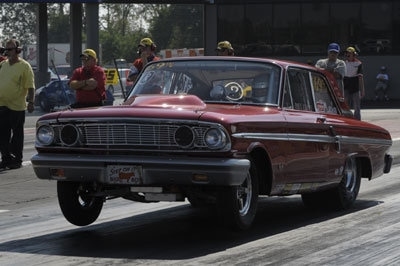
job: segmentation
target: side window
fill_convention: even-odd
[[[287,90],[284,95],[284,105],[290,104],[292,109],[309,111],[313,111],[315,110],[314,106],[309,75],[308,71],[297,69],[289,69],[287,73],[288,77],[288,85]],[[291,100],[285,98],[291,96]]]
[[[329,90],[329,86],[323,76],[318,73],[312,73],[311,75],[312,79],[312,83],[315,101],[315,110],[320,113],[330,113],[337,114],[338,112],[337,108],[334,101],[333,100]]]

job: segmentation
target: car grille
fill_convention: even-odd
[[[110,148],[118,148],[157,149],[161,150],[168,149],[177,149],[182,150],[182,148],[199,149],[208,148],[204,142],[203,137],[205,133],[211,126],[207,124],[203,125],[191,125],[183,124],[181,125],[164,123],[158,124],[134,123],[106,123],[67,124],[56,126],[55,131],[58,136],[58,144],[63,146],[78,147],[101,147],[106,146]],[[76,138],[73,136],[76,134]]]

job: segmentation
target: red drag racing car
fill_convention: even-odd
[[[280,60],[232,57],[192,57],[167,59],[150,63],[145,68],[122,105],[83,109],[68,110],[44,115],[37,122],[36,154],[31,159],[35,173],[39,178],[57,180],[58,199],[62,212],[68,221],[79,226],[89,225],[97,219],[105,201],[117,197],[140,202],[175,201],[187,200],[195,207],[216,207],[221,221],[234,229],[244,230],[251,226],[257,211],[257,200],[260,195],[277,196],[301,194],[305,206],[336,209],[349,209],[358,196],[361,179],[372,179],[390,171],[392,158],[388,153],[392,140],[388,131],[378,126],[354,119],[331,75],[308,65]]]

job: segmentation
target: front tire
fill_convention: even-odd
[[[257,209],[258,195],[259,191],[258,184],[258,176],[254,164],[252,163],[246,178],[242,184],[238,186],[224,187],[218,192],[217,205],[218,212],[222,220],[224,225],[233,230],[245,230],[251,227],[255,217]]]
[[[91,195],[95,191],[95,187],[91,184],[85,183],[73,182],[57,181],[57,187],[58,199],[61,210],[65,218],[71,223],[78,226],[85,226],[90,224],[94,222],[98,217],[102,209],[103,203],[103,198],[99,197],[95,197]]]

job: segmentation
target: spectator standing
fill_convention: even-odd
[[[155,52],[156,48],[156,46],[153,41],[149,38],[144,38],[139,42],[137,53],[138,53],[140,57],[136,59],[133,63],[133,65],[130,70],[128,77],[128,81],[135,81],[138,75],[146,64],[149,62],[154,61],[160,60],[160,58],[156,56]]]
[[[387,74],[387,70],[386,66],[381,66],[380,71],[377,75],[376,78],[377,84],[376,82],[375,93],[375,101],[378,100],[379,100],[379,92],[382,91],[384,96],[384,98],[387,102],[389,99],[389,98],[387,95],[387,91],[389,84],[389,75]]]
[[[230,42],[228,41],[222,41],[217,44],[216,52],[217,51],[217,56],[234,56],[234,50]]]
[[[357,53],[354,47],[348,47],[346,50],[346,61],[345,59],[346,67],[346,73],[343,81],[344,85],[345,99],[349,105],[354,109],[354,115],[356,119],[361,120],[361,114],[360,110],[361,100],[364,97],[365,93],[363,78],[363,73],[362,62],[356,57]]]
[[[103,105],[103,101],[106,99],[105,84],[105,73],[102,67],[97,65],[97,56],[95,51],[91,49],[86,49],[80,56],[82,62],[82,66],[74,70],[71,78],[69,84],[72,89],[76,90],[76,103],[71,106],[77,108],[99,106]]]
[[[328,46],[327,53],[328,51],[328,57],[324,59],[320,59],[316,62],[315,66],[318,68],[324,69],[332,73],[333,74],[342,93],[344,96],[344,92],[343,79],[345,75],[346,71],[346,65],[344,61],[338,58],[338,56],[340,52],[340,46],[336,43],[330,43]]]
[[[7,58],[0,63],[0,125],[0,148],[2,159],[0,165],[0,169],[16,169],[22,166],[24,140],[24,128],[26,108],[30,114],[34,111],[34,96],[35,90],[34,75],[30,64],[19,56],[22,50],[19,41],[15,39],[6,40],[5,49],[5,54]]]

